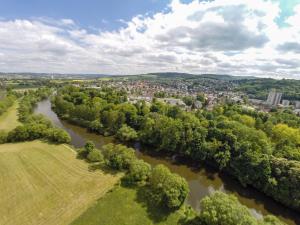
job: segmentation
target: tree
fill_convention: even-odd
[[[134,149],[130,148],[127,148],[126,146],[119,144],[120,145],[108,144],[102,147],[102,149],[103,155],[107,165],[108,166],[113,169],[120,170],[129,169],[130,164],[136,159]]]
[[[148,180],[151,173],[151,168],[150,164],[147,163],[142,160],[135,160],[130,164],[128,173],[126,176],[126,181],[130,183],[132,183],[145,184]]]
[[[125,124],[118,130],[118,131],[116,135],[116,136],[120,141],[124,142],[135,141],[138,137],[137,133],[134,129],[130,127]]]
[[[103,162],[104,159],[102,154],[100,150],[94,149],[92,150],[88,153],[87,158],[90,162]]]
[[[71,141],[71,139],[68,133],[65,131],[61,129],[56,128],[52,128],[48,130],[47,135],[48,139],[53,142],[58,143],[70,143]]]
[[[206,197],[201,200],[201,209],[200,218],[205,224],[210,225],[218,225],[222,224],[227,225],[253,225],[257,224],[256,218],[252,217],[248,209],[244,206],[240,204],[235,196],[226,194],[221,192],[216,192],[212,195]]]
[[[157,165],[153,170],[150,177],[149,182],[151,190],[149,198],[150,197],[159,204],[161,204],[166,207],[170,209],[176,209],[180,207],[184,202],[188,194],[189,190],[188,185],[185,179],[176,174],[171,173],[168,168],[163,165]]]
[[[87,141],[84,146],[84,147],[78,150],[78,155],[81,159],[82,158],[86,159],[88,157],[89,153],[95,150],[95,144],[91,141]]]

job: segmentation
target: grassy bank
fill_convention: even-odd
[[[172,213],[168,213],[158,208],[154,207],[149,207],[145,205],[145,200],[141,191],[143,189],[133,189],[121,187],[117,187],[111,192],[106,194],[103,198],[99,199],[96,203],[72,223],[71,225],[140,225],[172,225],[177,224],[181,216],[182,210]]]
[[[4,113],[0,116],[0,131],[3,131],[8,132],[12,130],[19,125],[20,125],[20,122],[18,120],[18,115],[17,111],[18,107],[18,102],[16,101],[12,107],[11,107]]]
[[[13,144],[6,144],[0,145],[0,206],[0,224],[11,225],[33,225],[37,224],[50,225],[64,225],[68,224],[92,206],[95,201],[100,198],[118,182],[119,177],[104,173],[98,170],[93,172],[89,171],[88,164],[81,160],[76,159],[76,155],[71,148],[65,145],[51,145],[38,141]]]

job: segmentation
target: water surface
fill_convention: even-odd
[[[215,170],[204,165],[199,165],[199,168],[193,168],[183,164],[181,164],[171,159],[153,156],[143,153],[141,148],[137,143],[136,147],[137,151],[137,156],[152,165],[163,164],[168,167],[171,171],[180,175],[186,179],[189,185],[190,191],[187,201],[194,209],[199,210],[200,206],[199,202],[204,197],[217,190],[233,194],[238,198],[241,203],[249,208],[252,214],[258,218],[262,218],[262,215],[273,214],[286,223],[292,225],[300,224],[300,216],[298,212],[289,209],[258,191],[253,188],[244,188],[234,179],[227,175],[220,173]],[[89,132],[84,128],[74,125],[68,123],[59,119],[55,113],[51,110],[51,104],[49,100],[46,100],[38,103],[34,113],[40,113],[46,116],[57,126],[67,131],[71,137],[71,144],[76,147],[82,147],[87,140],[92,140],[98,148],[103,145],[115,141],[110,137],[105,137]]]

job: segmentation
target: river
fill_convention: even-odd
[[[200,206],[200,201],[202,198],[215,191],[221,191],[235,195],[241,203],[249,208],[252,214],[258,218],[262,218],[262,215],[273,214],[286,223],[292,225],[300,224],[300,214],[280,204],[253,188],[244,188],[234,179],[227,175],[220,173],[213,169],[203,165],[198,168],[193,168],[170,159],[144,154],[137,143],[136,148],[137,156],[152,165],[163,164],[168,167],[171,171],[180,175],[186,179],[189,185],[190,191],[187,201],[194,209],[199,210]],[[92,140],[98,148],[103,145],[115,141],[110,137],[106,137],[89,132],[84,128],[70,124],[58,118],[51,108],[51,104],[49,100],[45,100],[39,103],[35,109],[35,113],[39,113],[48,117],[54,125],[67,131],[71,137],[71,144],[75,147],[82,147],[87,140]]]

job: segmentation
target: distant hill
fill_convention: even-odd
[[[234,80],[253,79],[257,79],[257,77],[249,76],[237,76],[218,74],[195,74],[185,73],[169,72],[166,72],[162,73],[150,73],[145,75],[154,75],[161,78],[182,78],[189,79],[200,78],[204,78],[220,80]]]

